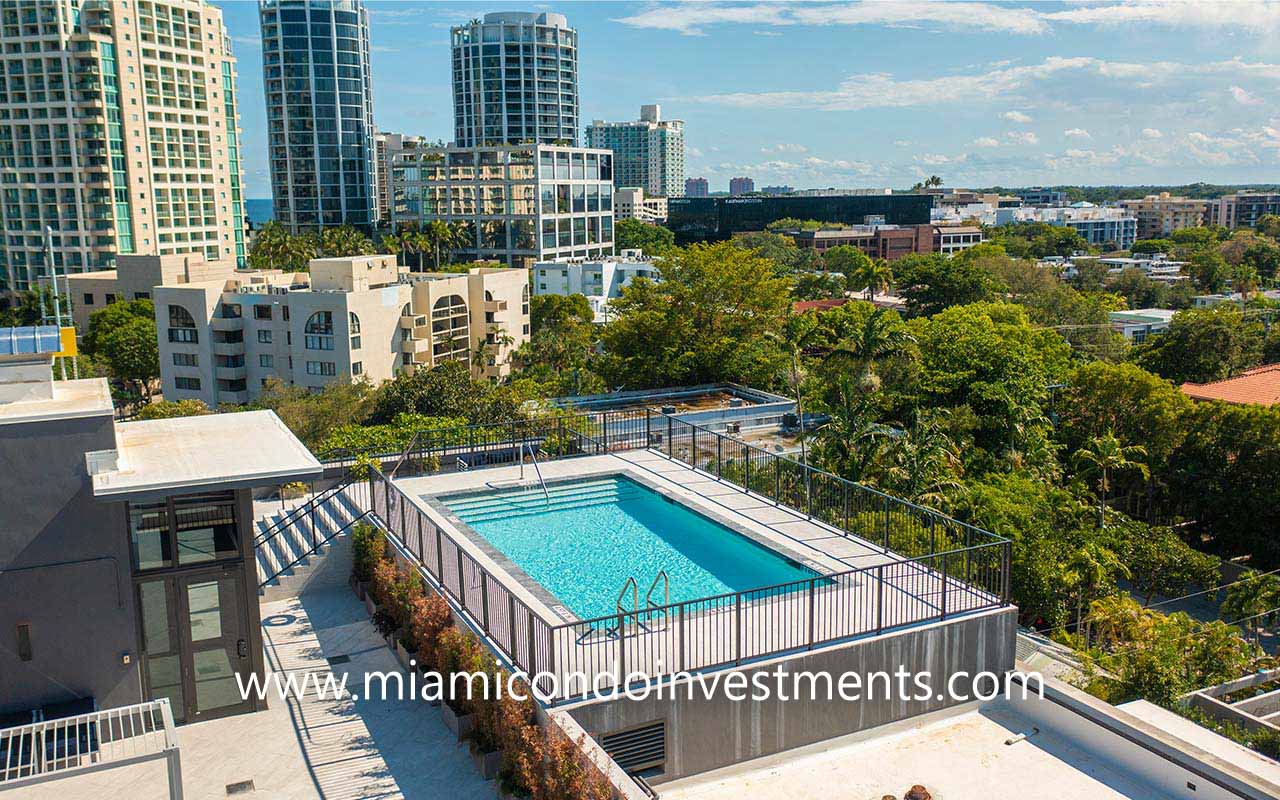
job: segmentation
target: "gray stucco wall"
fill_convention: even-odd
[[[0,654],[0,711],[15,710],[91,695],[104,707],[138,702],[141,698],[136,652],[137,638],[123,503],[103,503],[94,499],[83,453],[115,447],[111,417],[99,416],[58,421],[0,426],[0,475],[4,476],[5,493],[0,505]],[[17,657],[17,624],[30,624],[33,659],[25,662]],[[122,663],[127,652],[130,664]]]
[[[697,686],[691,699],[685,681],[665,690],[662,698],[604,700],[566,709],[599,742],[604,735],[665,719],[667,760],[664,774],[652,780],[666,781],[839,736],[869,729],[964,702],[968,697],[920,700],[893,697],[846,701],[839,698],[737,701],[726,694],[722,684],[708,699]],[[930,671],[934,688],[945,688],[945,678],[960,669],[972,673],[988,671],[1001,675],[1013,668],[1015,656],[1016,608],[1011,607],[819,650],[770,660],[739,669],[750,683],[757,672],[772,673],[780,664],[787,673],[829,671],[834,676],[850,671],[863,676],[882,671],[892,674],[901,666],[913,672]]]

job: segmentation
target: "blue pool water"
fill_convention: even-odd
[[[549,485],[550,504],[540,488],[498,491],[441,497],[448,508],[582,619],[614,614],[617,596],[629,576],[639,583],[640,602],[661,569],[670,576],[670,602],[674,602],[769,586],[814,577],[815,572],[622,476]],[[654,592],[654,601],[662,603],[661,587]]]

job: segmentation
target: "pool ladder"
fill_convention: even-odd
[[[615,608],[621,622],[619,627],[611,632],[625,633],[627,616],[633,617],[637,629],[642,628],[649,631],[649,626],[639,621],[639,608],[638,585],[636,579],[632,576],[626,580],[616,599]],[[645,596],[645,610],[657,608],[663,608],[669,604],[670,590],[670,579],[664,568],[656,575]],[[653,594],[661,582],[662,589],[662,604],[654,603]],[[631,606],[629,609],[623,604],[629,590],[631,597]]]

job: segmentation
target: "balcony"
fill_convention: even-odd
[[[233,367],[229,366],[219,366],[215,368],[215,375],[217,379],[233,380],[246,378],[246,367],[243,365]]]
[[[503,312],[507,310],[508,304],[506,300],[486,300],[483,304],[484,312]]]
[[[405,339],[401,341],[400,353],[419,353],[428,351],[430,346],[429,340],[425,338],[419,338],[415,339]]]
[[[244,322],[243,317],[221,317],[215,316],[210,320],[210,325],[213,330],[223,332],[242,331],[244,327]]]
[[[215,341],[211,344],[215,355],[224,355],[229,356],[242,355],[244,352],[244,342],[223,342]]]
[[[217,394],[219,403],[224,403],[241,405],[249,402],[249,394],[247,390],[235,391],[218,390]]]

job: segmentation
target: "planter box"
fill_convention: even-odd
[[[362,599],[363,599],[367,612],[371,618],[378,610],[370,594],[366,591]]]
[[[502,754],[501,750],[483,753],[473,746],[470,749],[472,762],[485,781],[495,779],[501,764]]]
[[[357,581],[354,574],[349,575],[348,584],[359,599],[363,600],[365,596],[365,588],[363,582]]]
[[[413,668],[410,663],[413,658],[413,654],[409,653],[404,647],[401,641],[397,638],[395,642],[395,650],[397,658],[405,670],[409,670]]]
[[[459,717],[448,703],[441,703],[442,714],[446,726],[455,734],[456,738],[460,741],[469,733],[472,728],[474,716],[468,713]]]

